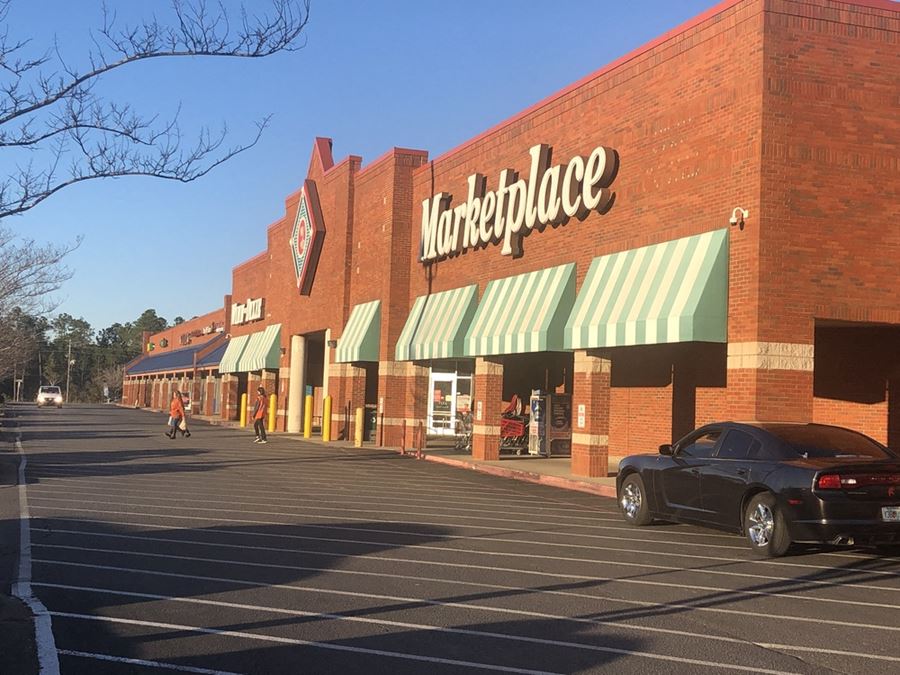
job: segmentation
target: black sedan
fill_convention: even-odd
[[[702,525],[743,533],[748,539],[755,554],[764,557],[782,556],[793,542],[822,542],[834,544],[870,543],[875,545],[900,543],[900,457],[890,449],[860,433],[840,427],[815,424],[725,422],[707,425],[689,434],[673,445],[660,445],[658,455],[634,455],[621,460],[617,480],[618,501],[625,520],[635,525],[647,525],[654,519]]]

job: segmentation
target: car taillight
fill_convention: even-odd
[[[817,489],[841,489],[842,483],[840,475],[836,474],[826,474],[819,476],[817,482]]]

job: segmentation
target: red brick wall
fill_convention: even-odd
[[[764,70],[762,168],[762,211],[753,226],[760,228],[761,340],[811,342],[814,318],[900,323],[900,284],[896,283],[900,262],[900,176],[897,149],[900,138],[900,116],[897,112],[898,94],[900,12],[859,6],[841,2],[800,2],[796,0],[767,0]]]
[[[187,320],[183,323],[152,335],[149,340],[155,345],[152,355],[179,349],[188,346],[195,346],[206,343],[220,334],[214,332],[209,334],[192,337],[189,344],[182,344],[181,336],[206,327],[212,324],[225,324],[225,309],[218,309],[201,316]],[[161,342],[164,338],[168,343],[167,347],[162,347]]]

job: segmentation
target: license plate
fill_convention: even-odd
[[[896,507],[882,507],[882,519],[885,521],[896,522],[900,522],[900,506]]]

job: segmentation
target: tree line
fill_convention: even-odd
[[[105,400],[104,391],[114,400],[120,397],[125,365],[141,353],[143,331],[157,332],[168,328],[170,324],[153,309],[147,309],[135,320],[96,330],[84,319],[62,312],[51,318],[26,312],[17,307],[10,312],[0,330],[0,340],[7,342],[7,348],[0,362],[0,391],[11,401],[16,391],[16,379],[20,380],[19,396],[21,400],[33,400],[40,385],[56,385],[68,390],[68,402],[96,402]],[[177,316],[172,325],[180,323],[183,319]]]

